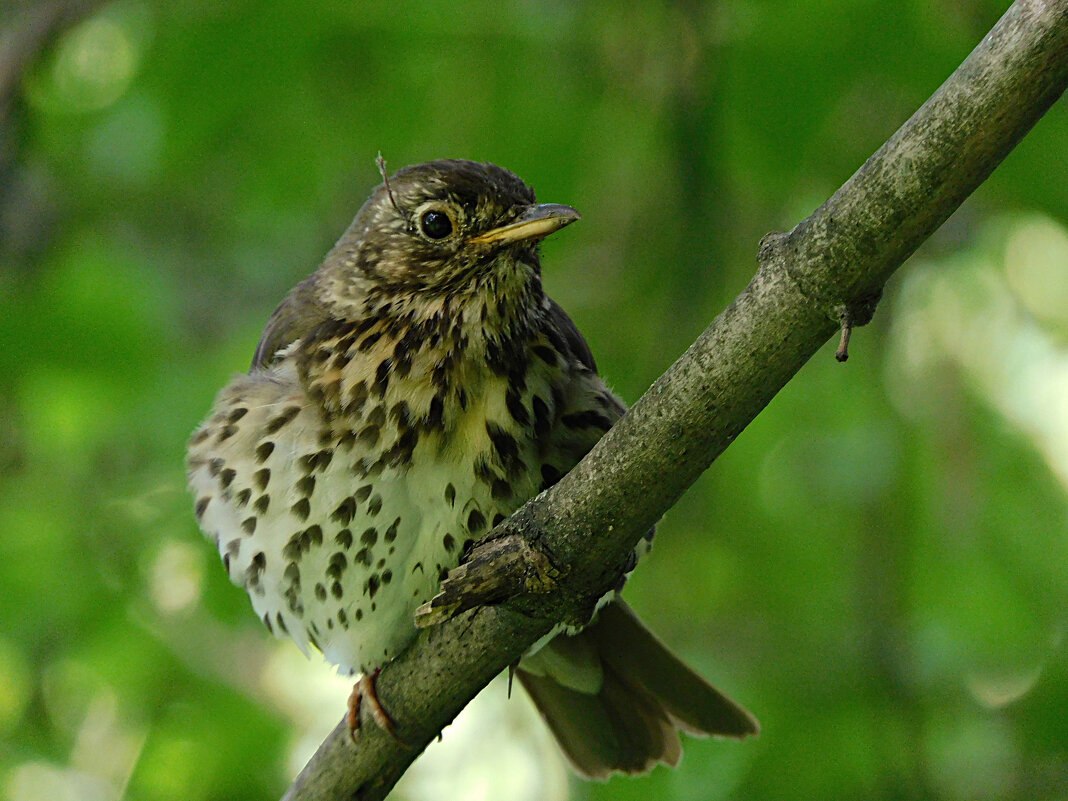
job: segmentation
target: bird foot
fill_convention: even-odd
[[[347,721],[350,737],[355,743],[355,735],[361,724],[360,715],[362,703],[366,700],[373,719],[379,728],[390,734],[401,746],[407,746],[396,733],[394,722],[382,705],[377,695],[376,681],[381,669],[376,669],[372,672],[363,674],[354,685],[347,703]]]

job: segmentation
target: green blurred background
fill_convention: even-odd
[[[987,0],[821,0],[646,3],[550,1],[398,4],[126,0],[0,3],[0,793],[13,801],[274,799],[341,714],[347,690],[325,665],[268,636],[197,531],[183,484],[183,443],[229,375],[247,368],[261,326],[288,288],[313,269],[378,180],[373,161],[380,149],[393,168],[446,155],[499,162],[526,178],[544,200],[575,205],[585,219],[544,246],[545,283],[586,334],[610,383],[633,402],[750,279],[760,236],[805,218],[946,78],[1008,6]],[[654,552],[627,587],[629,601],[684,656],[761,717],[762,737],[744,744],[688,740],[681,769],[594,785],[571,780],[531,709],[495,683],[417,764],[396,791],[397,799],[1068,799],[1068,169],[1068,107],[1061,103],[891,283],[873,324],[854,335],[852,360],[840,366],[826,346],[666,517]]]

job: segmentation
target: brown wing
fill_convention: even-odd
[[[546,478],[543,488],[550,486],[561,476],[572,468],[626,412],[626,405],[614,395],[597,373],[596,363],[588,344],[566,312],[550,299],[548,310],[548,324],[551,330],[546,331],[556,348],[566,353],[573,366],[568,383],[563,387],[555,413],[543,472]]]
[[[578,358],[581,363],[596,373],[597,369],[593,354],[584,338],[568,315],[555,301],[549,298],[549,321],[563,336],[572,353]]]
[[[317,297],[314,274],[296,286],[272,314],[266,325],[256,349],[251,366],[253,370],[270,366],[275,360],[278,351],[310,333],[330,317]]]

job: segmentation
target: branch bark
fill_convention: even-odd
[[[789,233],[767,235],[761,244],[758,270],[751,283],[582,461],[552,489],[526,504],[471,554],[503,570],[506,602],[472,609],[425,630],[378,678],[377,689],[397,723],[400,742],[372,725],[364,725],[354,746],[342,722],[329,736],[283,798],[287,801],[383,798],[413,760],[474,695],[558,621],[582,620],[592,601],[612,585],[634,544],[733,440],[846,319],[859,326],[869,321],[887,278],[977,188],[1063,92],[1068,81],[1068,0],[1017,0],[953,75],[826,203]],[[486,570],[472,568],[455,574],[454,595],[428,610],[432,622],[448,618],[478,594],[469,578],[485,579]],[[527,550],[538,554],[536,559],[514,558]],[[498,601],[502,590],[497,586],[486,596]]]

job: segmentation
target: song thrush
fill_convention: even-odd
[[[514,174],[494,165],[444,159],[400,170],[377,188],[316,272],[293,289],[269,319],[248,374],[236,377],[219,393],[211,415],[190,440],[188,466],[197,520],[217,545],[232,582],[246,588],[256,612],[271,632],[290,636],[306,653],[311,644],[342,670],[363,676],[353,693],[372,702],[381,724],[390,725],[375,696],[373,678],[415,635],[413,612],[436,593],[441,578],[458,563],[465,546],[568,471],[625,411],[598,375],[590,349],[570,318],[542,289],[537,243],[580,217],[570,206],[535,203],[535,193]],[[586,776],[603,777],[614,771],[645,772],[659,762],[676,765],[682,750],[676,731],[740,737],[757,731],[753,717],[678,661],[615,595],[578,634],[562,633],[520,664],[517,673],[575,768]]]

